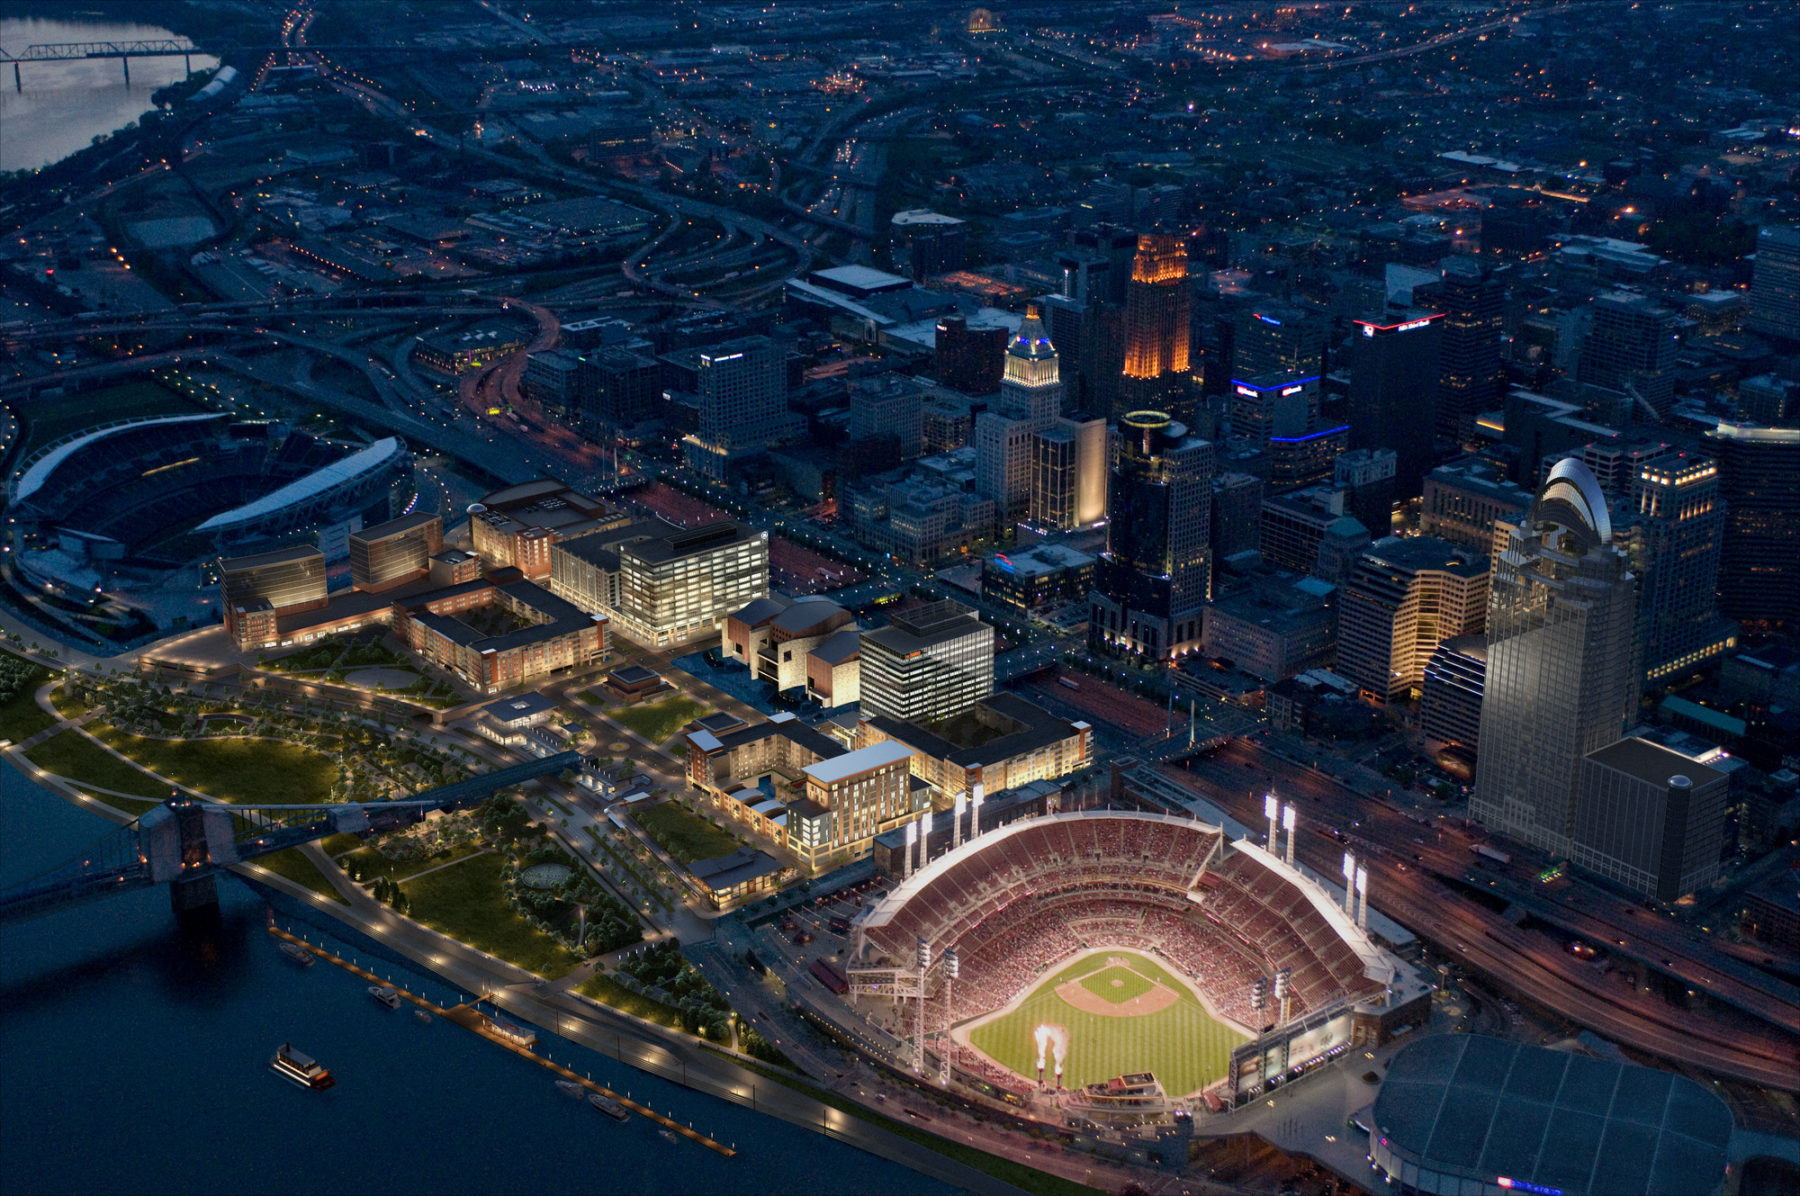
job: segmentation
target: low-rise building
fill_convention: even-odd
[[[999,691],[931,730],[882,715],[866,718],[858,725],[856,740],[859,747],[893,740],[910,748],[912,774],[929,784],[945,803],[963,794],[999,792],[1040,780],[1052,780],[1080,770],[1092,762],[1092,728],[1087,722],[1066,720],[1014,694]]]
[[[555,702],[539,693],[527,693],[502,698],[481,708],[475,718],[475,729],[486,738],[505,746],[516,746],[523,743],[529,729],[546,727],[554,718],[558,709]]]
[[[502,489],[468,508],[474,550],[490,568],[512,566],[531,579],[549,578],[552,569],[551,550],[554,545],[626,526],[631,522],[628,512],[576,491],[557,480],[546,478]]]
[[[846,706],[861,701],[861,631],[852,625],[835,632],[807,654],[807,696],[827,708]]]
[[[790,599],[778,594],[759,599],[726,618],[719,642],[722,656],[746,664],[757,679],[774,683],[779,692],[808,685],[811,653],[839,630],[855,626],[855,617],[834,602],[824,598]]]
[[[453,671],[481,692],[496,692],[563,668],[583,667],[600,662],[606,653],[608,620],[602,615],[587,613],[521,577],[516,570],[500,570],[481,580],[394,601],[391,608],[394,633],[427,661]],[[485,609],[494,612],[485,616],[470,614]]]
[[[1045,543],[1011,553],[997,553],[984,560],[982,570],[982,592],[984,597],[1026,614],[1041,608],[1066,602],[1084,600],[1092,585],[1095,557],[1064,545]]]
[[[1310,577],[1291,584],[1257,586],[1218,601],[1206,612],[1201,649],[1208,658],[1228,660],[1244,672],[1271,682],[1332,662],[1337,640],[1337,612],[1334,604],[1335,588]]]
[[[1533,494],[1498,474],[1491,465],[1478,459],[1470,459],[1438,467],[1425,477],[1419,527],[1423,535],[1436,537],[1491,557],[1496,545],[1495,522],[1517,523],[1530,507]]]

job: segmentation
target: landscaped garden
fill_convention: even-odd
[[[56,719],[37,705],[34,693],[49,675],[48,670],[11,652],[0,650],[0,737],[17,743],[53,725]]]
[[[657,805],[635,810],[631,816],[652,838],[682,864],[728,855],[743,844],[737,837],[692,813],[676,801],[668,801]]]
[[[606,711],[606,716],[635,732],[649,742],[659,745],[688,723],[711,712],[705,705],[684,695],[678,695],[655,702],[636,706],[616,708]]]

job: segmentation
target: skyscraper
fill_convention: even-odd
[[[1092,524],[1106,518],[1107,428],[1105,419],[1078,414],[1057,419],[1049,429],[1032,434],[1033,474],[1029,521],[1038,528],[1065,531]]]
[[[1750,311],[1744,326],[1751,331],[1789,341],[1800,339],[1800,226],[1767,226],[1760,230],[1756,244],[1756,257],[1750,294]]]
[[[1633,645],[1636,581],[1614,541],[1604,493],[1591,470],[1572,457],[1553,466],[1520,527],[1510,529],[1491,576],[1487,617],[1488,658],[1479,734],[1481,749],[1470,817],[1554,854],[1568,854],[1572,840],[1577,773],[1582,757],[1618,739],[1635,710],[1639,688]]]
[[[1009,336],[1008,329],[1001,325],[970,326],[963,316],[946,316],[937,323],[933,366],[942,385],[972,396],[993,394],[1000,385],[1005,350]]]
[[[1638,637],[1645,680],[1663,684],[1698,671],[1735,642],[1735,627],[1718,615],[1716,591],[1725,519],[1716,461],[1704,455],[1673,452],[1640,466],[1632,488],[1626,551],[1639,578]]]
[[[1501,349],[1506,290],[1505,283],[1473,258],[1458,256],[1444,262],[1441,298],[1445,311],[1440,352],[1436,432],[1454,439],[1469,439],[1477,415],[1500,405],[1505,381]]]
[[[1166,660],[1198,646],[1201,636],[1201,611],[1211,595],[1210,507],[1214,452],[1211,442],[1187,435],[1187,428],[1160,411],[1133,411],[1120,421],[1117,461],[1110,478],[1108,544],[1096,567],[1095,587],[1090,599],[1090,644],[1101,650]]]
[[[1489,578],[1485,554],[1472,561],[1458,546],[1429,537],[1388,537],[1374,542],[1358,561],[1340,597],[1337,670],[1379,704],[1402,700],[1423,684],[1425,668],[1437,647],[1446,639],[1480,631],[1484,626]]]
[[[1062,391],[1057,353],[1040,320],[1038,306],[1032,303],[1018,333],[1011,340],[1005,354],[1000,396],[995,410],[984,412],[975,418],[972,438],[976,449],[975,492],[994,501],[1001,517],[1009,522],[1024,516],[1032,505],[1035,457],[1033,435],[1049,430],[1059,417]]]
[[[704,476],[720,481],[733,462],[758,454],[783,431],[787,394],[787,377],[782,353],[768,337],[754,336],[728,342],[697,354],[698,424],[696,433],[686,438],[684,445],[687,464]]]
[[[1140,236],[1126,295],[1124,355],[1120,393],[1112,416],[1120,423],[1128,412],[1140,410],[1163,411],[1176,421],[1191,420],[1195,399],[1189,382],[1190,300],[1185,246],[1179,237],[1159,235]]]
[[[1722,422],[1706,436],[1718,461],[1726,515],[1720,567],[1719,604],[1721,613],[1742,623],[1780,624],[1800,620],[1800,429],[1763,427]]]
[[[1621,391],[1633,391],[1658,414],[1667,413],[1673,401],[1675,360],[1679,346],[1673,313],[1641,295],[1626,291],[1616,291],[1597,296],[1590,307],[1591,325],[1581,347],[1576,376],[1579,381]]]
[[[1396,452],[1395,495],[1402,500],[1420,494],[1424,474],[1432,467],[1442,314],[1414,310],[1357,320],[1350,353],[1350,383],[1348,399],[1351,448],[1391,448]]]
[[[1236,379],[1281,374],[1299,377],[1320,376],[1325,372],[1328,333],[1325,318],[1319,313],[1281,304],[1260,305],[1237,312],[1232,343],[1232,374]]]

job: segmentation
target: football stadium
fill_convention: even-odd
[[[1426,1018],[1430,990],[1416,972],[1369,937],[1360,915],[1329,888],[1245,836],[1231,842],[1220,827],[1171,814],[1095,809],[1021,819],[965,841],[935,860],[913,867],[856,921],[846,971],[851,999],[910,1048],[913,1069],[1023,1106],[1047,1100],[1096,1125],[1156,1120],[1182,1108],[1222,1109],[1301,1076],[1361,1043],[1379,1041]]]
[[[345,555],[347,531],[400,514],[415,497],[411,456],[403,442],[389,436],[365,445],[325,439],[270,421],[237,421],[220,412],[125,419],[90,427],[35,452],[9,480],[8,502],[14,564],[41,589],[77,596],[125,586],[154,586],[177,577],[190,590],[200,582],[200,563],[223,554],[241,555],[304,541],[318,543],[330,558]]]

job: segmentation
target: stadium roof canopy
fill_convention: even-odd
[[[385,437],[350,455],[318,469],[251,502],[214,516],[198,526],[197,531],[214,532],[255,521],[288,507],[304,502],[339,486],[347,484],[387,464],[404,450],[396,437]]]
[[[1373,1109],[1374,1154],[1390,1172],[1421,1192],[1520,1191],[1556,1196],[1602,1193],[1612,1196],[1705,1196],[1721,1187],[1733,1122],[1728,1106],[1701,1085],[1672,1073],[1480,1035],[1443,1035],[1413,1042],[1394,1057]]]
[[[129,420],[90,430],[57,444],[37,458],[14,485],[13,502],[23,501],[43,486],[60,466],[76,453],[97,441],[120,434],[140,432],[156,426],[223,420],[226,416],[222,413],[204,413]]]

